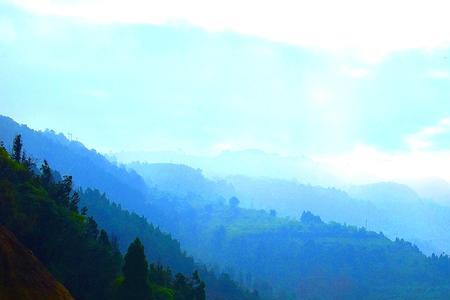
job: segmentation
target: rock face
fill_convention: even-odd
[[[0,226],[0,300],[73,300],[72,296],[64,286],[53,278],[43,265],[32,253],[32,252],[19,242],[12,233],[2,226]]]

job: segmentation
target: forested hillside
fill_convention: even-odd
[[[124,251],[135,235],[140,237],[151,262],[160,262],[169,266],[176,272],[190,272],[198,266],[200,277],[206,284],[206,290],[212,295],[221,295],[225,299],[250,299],[254,296],[237,286],[231,279],[236,280],[240,285],[256,289],[263,298],[294,299],[360,299],[364,294],[370,299],[410,298],[417,295],[418,299],[445,299],[449,292],[449,260],[446,255],[426,257],[413,245],[401,239],[392,241],[382,234],[369,231],[365,229],[331,222],[323,222],[321,218],[311,213],[293,209],[294,218],[283,217],[275,210],[262,210],[241,208],[240,200],[235,197],[219,201],[192,197],[192,193],[175,195],[152,188],[148,190],[148,197],[133,200],[139,208],[130,213],[123,211],[122,207],[127,207],[127,200],[119,199],[117,205],[108,200],[108,194],[84,187],[79,193],[82,203],[103,228],[118,238],[118,248]],[[203,267],[194,264],[193,260],[182,252],[181,248],[185,249],[194,256],[196,260],[204,262],[215,269],[229,273],[229,277],[224,275],[215,277]],[[330,211],[334,210],[332,189],[327,197]],[[101,171],[97,176],[103,180],[108,178]],[[197,175],[197,179],[203,184],[209,183]],[[93,167],[91,176],[95,176],[97,170]],[[171,236],[165,235],[162,231],[169,232]],[[150,220],[154,225],[147,223],[146,219]],[[84,160],[79,163],[89,165]],[[181,242],[173,241],[172,236]],[[61,157],[63,165],[66,159]]]
[[[142,208],[143,199],[147,197],[147,188],[141,177],[134,172],[127,171],[126,169],[111,163],[105,158],[94,150],[89,150],[80,143],[76,141],[72,141],[68,139],[63,135],[48,130],[43,132],[33,130],[24,125],[20,125],[9,118],[0,115],[0,138],[5,144],[6,149],[11,149],[13,140],[16,134],[21,134],[22,138],[26,143],[26,153],[40,164],[45,159],[56,170],[64,174],[71,174],[74,179],[74,184],[78,186],[97,188],[107,193],[110,198],[115,201],[122,201],[123,208],[137,210]]]
[[[321,216],[322,220],[349,224],[366,228],[377,232],[381,231],[390,238],[402,237],[414,243],[427,255],[450,252],[450,234],[447,229],[450,225],[450,208],[422,199],[408,186],[390,182],[348,187],[346,190],[308,185],[292,180],[256,177],[230,176],[220,180],[207,178],[201,171],[182,165],[133,163],[126,165],[141,175],[150,186],[157,186],[159,190],[164,191],[182,198],[193,205],[204,205],[208,203],[223,202],[232,196],[236,196],[240,199],[242,207],[258,209],[275,210],[278,215],[297,218],[300,212],[307,210]]]
[[[238,208],[239,201],[233,197],[228,205],[219,204],[206,206],[194,214],[189,214],[182,209],[177,218],[187,216],[181,224],[189,222],[194,231],[183,226],[171,228],[190,252],[212,264],[219,264],[237,279],[256,287],[263,296],[277,296],[283,299],[363,299],[446,299],[450,291],[450,259],[446,255],[426,257],[417,247],[402,239],[392,241],[380,233],[367,231],[363,228],[341,225],[337,223],[325,223],[318,217],[307,211],[300,215],[298,220],[277,217],[274,212],[261,211]]]
[[[180,199],[172,197],[170,204],[155,202],[156,206],[166,207],[160,211],[171,211],[161,224],[180,239],[190,252],[211,264],[219,265],[233,275],[235,279],[258,289],[263,296],[277,296],[283,298],[325,299],[331,294],[343,299],[360,299],[364,294],[371,299],[409,298],[417,295],[421,299],[444,299],[449,291],[447,277],[449,270],[449,261],[446,255],[428,258],[414,245],[401,239],[390,240],[384,234],[371,232],[361,227],[322,222],[321,218],[310,213],[301,213],[303,208],[313,207],[322,212],[329,218],[340,216],[340,220],[353,217],[362,224],[368,216],[376,216],[381,224],[382,211],[368,199],[354,200],[343,191],[301,185],[280,180],[258,179],[252,182],[247,191],[258,200],[285,206],[284,215],[293,216],[288,219],[274,209],[260,210],[241,208],[240,199],[233,197],[226,203],[212,200],[208,203],[195,201],[195,196],[187,195]],[[148,180],[157,181],[158,174],[154,172]],[[182,177],[174,176],[174,182],[182,183]],[[237,193],[244,191],[242,186],[237,185]],[[398,200],[394,198],[385,200],[397,204]],[[251,180],[245,177],[242,184]],[[202,194],[203,189],[198,189],[198,194]],[[386,221],[390,215],[385,212]],[[391,275],[385,277],[384,271]],[[200,182],[208,181],[203,177]]]
[[[320,216],[323,220],[349,224],[367,228],[377,232],[381,231],[391,239],[402,238],[412,242],[428,255],[450,251],[450,234],[447,229],[450,225],[450,209],[446,207],[421,198],[407,186],[391,182],[349,187],[346,191],[333,188],[327,188],[302,184],[296,181],[283,180],[267,178],[252,178],[240,176],[227,178],[235,189],[237,195],[245,207],[251,207],[268,209],[274,209],[282,216],[297,217],[301,211],[308,210]]]
[[[203,265],[197,263],[182,250],[179,242],[150,223],[143,217],[136,214],[124,210],[118,205],[109,201],[104,194],[96,190],[88,189],[84,191],[80,191],[80,205],[88,208],[88,214],[94,217],[100,226],[117,238],[120,249],[124,251],[129,243],[133,241],[134,237],[139,236],[146,250],[146,255],[149,259],[149,261],[168,266],[174,271],[189,274],[197,270],[206,284],[206,291],[209,299],[244,300],[258,300],[257,293],[251,293],[237,284],[226,274],[219,272],[215,273],[208,269]]]
[[[123,259],[120,251],[117,238],[121,239],[123,235],[110,238],[104,228],[100,229],[95,220],[85,207],[80,208],[80,193],[73,190],[72,177],[66,176],[59,179],[58,173],[52,170],[46,161],[41,165],[38,172],[32,160],[22,152],[21,138],[16,136],[11,157],[2,146],[0,152],[0,224],[10,230],[39,258],[55,277],[65,285],[76,299],[179,299],[202,300],[206,298],[205,286],[198,273],[192,260],[180,251],[179,243],[157,230],[143,219],[121,210],[104,199],[100,206],[112,208],[112,218],[116,221],[122,216],[128,217],[127,226],[132,229],[115,233],[126,233],[131,239],[123,238],[122,247],[124,241],[132,241]],[[215,278],[214,274],[204,271],[214,285],[209,287],[210,293],[208,299],[257,299],[258,297],[238,288],[233,282]],[[177,258],[194,275],[190,278],[178,272],[174,277],[171,270],[159,262],[169,261],[175,266]],[[144,253],[145,246],[151,254],[153,244],[159,258],[149,266]],[[143,236],[144,245],[137,237]],[[2,255],[2,261],[8,257]],[[227,297],[229,292],[234,297]],[[10,285],[3,280],[2,284]],[[91,196],[89,203],[94,201]],[[16,270],[10,269],[8,273]]]

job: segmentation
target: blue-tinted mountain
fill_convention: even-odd
[[[408,299],[415,295],[421,299],[445,299],[449,292],[450,264],[447,255],[427,257],[414,245],[401,239],[394,241],[381,234],[369,231],[363,228],[330,222],[321,216],[293,208],[296,217],[287,218],[261,209],[240,208],[240,202],[246,202],[233,197],[226,203],[215,201],[194,205],[185,199],[166,192],[150,189],[148,198],[137,198],[140,210],[136,211],[180,241],[180,245],[196,258],[219,270],[226,270],[230,277],[218,277],[220,283],[238,281],[243,285],[258,289],[263,297],[283,299],[360,299],[364,296],[368,299]],[[95,210],[99,220],[103,219],[103,226],[120,233],[126,239],[125,233],[127,224],[136,222],[141,225],[132,226],[132,231],[152,230],[144,219],[134,218],[135,222],[108,212],[122,208],[118,206],[112,209],[100,208]],[[336,204],[332,203],[334,191],[330,188],[328,192],[318,189],[325,194],[330,211],[352,198],[345,197],[345,193],[337,191]],[[94,194],[93,199],[103,198],[101,193]],[[66,155],[67,165],[71,165],[70,156]],[[119,199],[118,204],[123,205],[128,203]],[[116,224],[120,218],[124,220],[120,226]],[[268,197],[278,196],[269,192]],[[25,150],[28,143],[24,140]]]
[[[156,163],[152,164],[135,162],[126,166],[135,171],[144,179],[148,186],[152,186],[162,191],[170,193],[170,194],[187,200],[195,204],[219,201],[223,201],[236,194],[232,185],[224,180],[213,180],[206,177],[201,170],[192,168],[185,165],[165,163]]]
[[[26,153],[36,160],[38,163],[46,159],[53,168],[63,174],[70,174],[74,177],[74,182],[77,186],[96,188],[101,190],[107,194],[110,199],[121,203],[123,207],[135,210],[141,209],[143,204],[148,195],[147,186],[140,176],[134,172],[126,169],[110,162],[103,156],[94,150],[90,150],[77,141],[68,140],[64,135],[49,130],[43,131],[38,131],[31,129],[25,125],[20,125],[10,118],[4,116],[0,116],[0,140],[4,142],[7,149],[11,150],[13,138],[17,134],[21,134],[24,142]]]

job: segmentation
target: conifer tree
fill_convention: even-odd
[[[13,141],[13,146],[12,157],[15,161],[20,162],[21,162],[22,154],[22,150],[23,146],[20,133],[19,135],[16,135]]]
[[[52,172],[48,163],[45,159],[43,163],[41,166],[41,180],[44,187],[48,188],[53,181],[53,177]]]
[[[206,299],[205,286],[204,282],[200,280],[200,279],[197,269],[193,274],[192,279],[193,283],[194,297],[195,300],[204,300]]]
[[[123,273],[124,279],[123,283],[121,287],[120,296],[121,299],[134,300],[147,300],[151,299],[151,292],[148,280],[148,264],[144,252],[144,248],[140,240],[137,237],[136,240],[132,243],[130,245],[124,259]]]

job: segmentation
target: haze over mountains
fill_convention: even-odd
[[[227,30],[211,32],[190,23],[149,23],[134,19],[105,21],[100,14],[118,10],[89,8],[76,0],[72,11],[71,4],[48,0],[45,5],[26,5],[20,1],[9,0],[1,4],[0,42],[3,54],[0,63],[6,72],[2,74],[2,112],[37,129],[51,128],[82,140],[85,145],[103,153],[172,152],[188,153],[194,156],[212,156],[226,150],[236,152],[254,149],[276,155],[266,161],[285,157],[298,159],[301,165],[305,156],[333,169],[332,173],[360,181],[397,181],[397,177],[437,177],[449,180],[448,154],[449,69],[448,48],[406,48],[369,63],[350,50],[337,53],[331,50],[295,46]],[[278,173],[316,184],[316,174],[305,175],[309,169],[298,171],[293,162],[282,162],[283,170],[274,170],[272,163],[266,165],[270,171],[259,174],[254,171],[243,175],[269,175]],[[210,172],[205,164],[194,164],[185,161],[170,160]],[[388,48],[406,38],[402,35],[384,44]],[[123,12],[140,7],[143,3],[123,7]],[[345,15],[354,9],[335,7]],[[84,11],[92,17],[87,19],[78,15]],[[387,30],[380,38],[390,36],[392,30]],[[315,41],[323,41],[317,35],[311,34]],[[393,7],[389,4],[387,9],[379,11],[389,12]],[[345,30],[360,28],[353,24]],[[311,31],[316,27],[297,28]],[[437,31],[432,31],[427,37],[432,38]],[[373,15],[364,10],[369,20]],[[307,8],[292,11],[307,12]],[[231,170],[222,164],[220,169]],[[321,33],[329,33],[333,26]],[[102,129],[98,134],[92,128]],[[69,10],[76,15],[67,16]],[[396,22],[391,26],[402,26]]]
[[[418,245],[426,254],[450,252],[450,235],[446,229],[450,224],[450,209],[439,199],[422,198],[408,186],[396,183],[383,182],[374,184],[337,188],[306,184],[298,180],[291,180],[269,177],[234,175],[206,177],[201,169],[194,169],[188,166],[166,163],[132,163],[121,167],[110,163],[100,155],[86,149],[81,144],[49,131],[38,135],[28,128],[19,126],[9,118],[0,117],[0,140],[11,141],[14,134],[21,132],[28,143],[28,149],[37,157],[52,157],[49,161],[57,169],[74,175],[75,183],[81,186],[99,188],[107,193],[112,200],[126,201],[122,204],[126,208],[142,210],[143,206],[135,198],[151,200],[162,196],[157,195],[165,192],[188,201],[195,205],[206,205],[209,201],[225,203],[232,196],[237,196],[243,207],[256,209],[275,210],[278,215],[297,219],[303,211],[310,211],[320,216],[324,221],[333,221],[366,228],[378,232],[382,232],[392,239],[399,237],[404,238]],[[221,156],[203,159],[207,161],[213,161],[217,164],[230,165],[242,158],[241,153],[231,154],[232,159],[220,161]],[[258,152],[254,160],[263,163],[264,154]],[[74,162],[80,162],[67,164],[67,158]],[[274,169],[282,167],[274,163]],[[247,157],[255,152],[246,152]],[[63,156],[67,149],[72,150]],[[42,138],[48,142],[42,144]]]
[[[200,169],[211,177],[223,177],[237,175],[241,175],[261,177],[261,176],[284,179],[297,179],[303,182],[327,185],[334,185],[340,183],[340,179],[330,174],[323,166],[304,156],[293,156],[281,155],[274,153],[268,153],[264,151],[255,149],[250,149],[246,150],[225,150],[214,154],[202,155],[191,155],[181,152],[125,152],[111,153],[109,157],[122,163],[131,163],[138,161],[153,163],[168,163],[181,164]]]
[[[90,189],[80,191],[81,205],[86,205],[90,213],[98,220],[98,224],[118,237],[122,247],[135,232],[147,246],[149,259],[167,264],[176,270],[192,270],[193,260],[180,251],[180,245],[197,259],[213,267],[217,271],[222,270],[230,274],[216,277],[203,268],[201,274],[207,284],[209,299],[256,299],[257,295],[246,293],[244,287],[256,289],[262,299],[313,299],[319,297],[323,299],[360,299],[363,295],[368,299],[408,298],[416,296],[426,299],[444,299],[450,288],[446,279],[450,273],[450,260],[446,255],[426,257],[413,245],[401,239],[390,240],[383,235],[354,226],[342,225],[335,222],[323,222],[321,217],[301,210],[309,208],[308,202],[303,203],[304,198],[331,207],[330,211],[342,206],[339,196],[335,200],[317,199],[317,195],[330,193],[334,197],[339,194],[352,206],[354,200],[341,191],[292,183],[296,188],[309,188],[307,197],[297,196],[301,205],[291,208],[299,214],[293,218],[278,217],[276,211],[242,208],[239,198],[225,199],[224,194],[242,196],[242,205],[246,200],[244,191],[246,180],[257,183],[262,181],[264,186],[270,189],[282,185],[280,189],[275,189],[270,195],[289,200],[286,185],[292,184],[283,180],[230,178],[218,182],[204,177],[200,171],[185,166],[166,164],[134,164],[142,174],[148,194],[126,200],[127,194],[117,194],[108,184],[103,185],[120,205],[110,203],[103,193]],[[11,119],[1,116],[1,140],[14,131],[33,141],[28,147],[24,139],[24,144],[28,154],[38,159],[34,153],[60,155],[60,169],[71,168],[76,161],[77,168],[73,168],[77,175],[79,185],[86,173],[78,171],[82,166],[91,167],[89,176],[98,176],[98,181],[110,181],[111,176],[134,178],[139,175],[119,166],[109,163],[99,154],[52,132],[38,132],[16,123]],[[166,235],[142,218],[121,210],[121,205],[141,214],[172,235]],[[357,191],[361,197],[368,191],[378,191],[379,187],[369,189],[365,187]],[[400,190],[404,194],[405,187],[395,186],[388,191]],[[110,166],[105,167],[92,161],[98,160]],[[392,200],[395,204],[404,198],[400,197]],[[257,194],[253,200],[264,199]],[[74,283],[65,278],[69,287]],[[6,147],[10,148],[12,144],[5,142]],[[259,203],[253,203],[254,208],[258,208]],[[172,240],[171,236],[177,238],[180,242]],[[387,272],[390,276],[379,276]],[[123,188],[132,187],[124,184]]]
[[[450,21],[445,1],[300,1],[112,0],[6,0],[0,2],[0,300],[45,297],[54,299],[106,300],[449,300],[450,291],[450,174]]]
[[[226,199],[231,195],[237,196],[244,207],[257,209],[276,210],[277,215],[298,218],[303,210],[310,211],[320,215],[325,221],[334,221],[367,228],[376,231],[381,231],[391,238],[402,237],[418,245],[426,254],[449,252],[449,235],[446,229],[450,222],[450,208],[421,198],[408,186],[395,183],[382,183],[360,186],[352,186],[345,191],[340,189],[301,184],[297,181],[269,178],[238,176],[231,176],[220,179],[209,179],[202,175],[201,170],[194,170],[182,165],[133,163],[128,165],[130,169],[136,170],[150,186],[155,186],[170,193],[189,198],[214,199]]]

